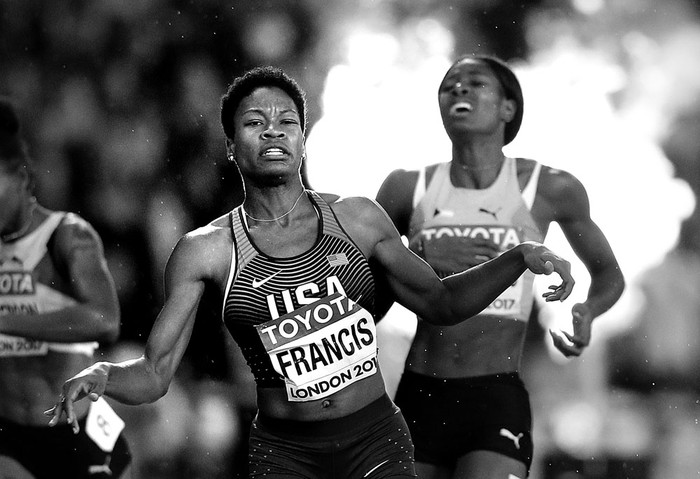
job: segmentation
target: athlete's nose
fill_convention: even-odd
[[[463,82],[456,82],[453,88],[453,94],[458,95],[465,95],[468,93],[469,89],[467,85],[462,83]]]
[[[273,123],[270,123],[266,129],[264,130],[262,134],[263,138],[280,138],[285,136],[285,132],[279,129],[277,129]]]

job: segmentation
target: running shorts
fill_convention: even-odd
[[[405,371],[400,380],[395,399],[396,405],[400,407],[409,426],[415,449],[415,461],[452,467],[461,456],[473,451],[488,450],[513,458],[525,464],[529,471],[532,460],[533,446],[531,433],[532,421],[529,394],[517,373],[508,373],[468,378],[436,378]]]
[[[413,455],[413,447],[406,423],[401,413],[388,396],[384,395],[361,410],[341,418],[319,421],[282,420],[258,414],[252,425],[249,446],[249,477],[270,479],[293,478],[318,479],[371,479],[407,477],[416,477]]]
[[[79,434],[74,434],[70,425],[63,423],[53,427],[45,426],[24,426],[0,417],[0,455],[11,457],[29,471],[37,479],[52,479],[58,477],[64,477],[74,479],[118,479],[131,461],[131,455],[124,435],[120,435],[110,453],[104,452],[86,433],[85,418],[79,421],[80,429]]]

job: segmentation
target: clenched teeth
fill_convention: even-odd
[[[268,149],[263,152],[263,156],[276,156],[283,155],[284,153],[283,149],[277,148],[271,148],[269,149]]]

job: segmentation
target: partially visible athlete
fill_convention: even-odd
[[[121,421],[104,401],[76,405],[73,418],[83,426],[83,433],[74,436],[70,425],[64,424],[49,429],[43,412],[61,391],[65,378],[80,371],[94,362],[93,352],[101,341],[106,344],[116,340],[119,333],[119,306],[115,287],[104,258],[101,240],[93,228],[77,214],[49,210],[39,204],[33,194],[33,171],[14,106],[7,99],[0,99],[0,235],[0,478],[119,478],[128,469],[130,458],[128,447],[120,432]]]
[[[303,156],[306,106],[304,94],[295,81],[279,69],[264,67],[252,70],[234,80],[222,100],[221,116],[230,161],[235,161],[245,185],[245,202],[233,211],[184,236],[175,247],[166,267],[166,302],[157,319],[141,358],[116,364],[100,362],[68,380],[58,401],[47,413],[52,416],[50,424],[57,424],[64,415],[76,426],[74,409],[86,395],[93,399],[106,395],[131,405],[157,400],[165,393],[189,341],[198,305],[206,288],[211,288],[221,297],[222,319],[242,350],[256,379],[258,413],[251,429],[249,448],[250,477],[363,478],[414,477],[413,448],[403,416],[387,395],[377,359],[376,320],[384,314],[394,299],[431,321],[450,325],[482,310],[528,268],[537,273],[557,272],[563,281],[546,294],[547,301],[565,300],[573,286],[568,263],[541,245],[534,243],[519,244],[498,258],[465,272],[440,280],[430,267],[406,248],[385,212],[372,200],[359,197],[345,198],[304,189],[300,173]]]
[[[402,234],[408,238],[410,248],[429,263],[442,278],[497,257],[523,241],[542,242],[552,221],[558,223],[592,277],[586,301],[572,307],[573,334],[551,333],[555,345],[565,356],[578,356],[590,342],[592,320],[610,308],[619,299],[624,287],[623,277],[606,238],[590,216],[588,197],[583,185],[568,172],[549,168],[529,159],[505,157],[502,150],[518,133],[523,114],[523,98],[518,79],[507,65],[495,57],[478,55],[459,58],[448,70],[439,87],[438,100],[444,127],[452,143],[452,161],[432,165],[418,171],[395,170],[385,180],[376,197]],[[534,275],[527,271],[476,317],[452,326],[437,325],[418,314],[417,331],[410,348],[395,399],[407,419],[416,450],[417,470],[421,478],[524,478],[532,462],[531,413],[529,398],[519,374],[527,322],[532,309]]]

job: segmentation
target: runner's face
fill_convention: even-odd
[[[21,174],[8,172],[4,166],[0,165],[0,204],[3,208],[0,208],[0,234],[6,234],[14,232],[20,227],[22,206],[27,199],[25,176]]]
[[[481,61],[473,59],[466,59],[453,66],[447,73],[441,84],[438,99],[444,127],[451,138],[468,133],[499,134],[502,139],[506,121],[512,117],[513,102],[505,99],[500,83],[489,66]]]
[[[240,103],[234,117],[235,131],[232,147],[239,169],[244,178],[267,183],[281,181],[290,175],[299,175],[304,148],[304,138],[301,127],[300,116],[295,103],[288,94],[278,87],[260,87],[255,90]]]

